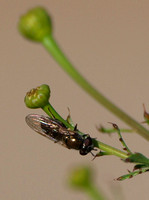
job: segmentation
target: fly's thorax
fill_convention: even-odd
[[[70,130],[68,135],[64,135],[66,136],[62,139],[64,139],[64,143],[65,143],[67,148],[72,149],[80,150],[80,148],[82,148],[83,143],[83,139],[79,134],[72,131],[72,133]]]

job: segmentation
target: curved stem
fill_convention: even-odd
[[[65,120],[59,115],[50,103],[47,104],[47,105],[42,108],[47,114],[48,115],[52,118],[54,118],[58,120],[63,123],[66,127],[72,129],[73,131],[74,127],[73,127]]]
[[[135,131],[146,139],[149,140],[149,133],[147,129],[146,129],[142,126],[136,121],[119,108],[115,105],[98,91],[80,74],[68,60],[60,49],[59,47],[52,36],[51,35],[46,37],[45,37],[42,42],[42,43],[47,50],[60,65],[70,76],[72,78],[89,94],[97,101],[114,114],[126,123],[133,128],[134,132]]]

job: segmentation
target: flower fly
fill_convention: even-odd
[[[30,114],[26,116],[26,121],[28,125],[28,126],[38,133],[57,143],[58,143],[65,147],[69,149],[72,149],[79,150],[79,151],[81,155],[85,155],[92,151],[94,148],[94,146],[92,142],[92,138],[88,135],[80,135],[75,128],[74,131],[67,129],[64,124],[55,119],[52,119],[48,117],[42,115],[34,114]]]

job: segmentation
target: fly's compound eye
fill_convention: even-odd
[[[92,141],[91,137],[89,136],[85,139],[84,139],[82,147],[79,152],[80,152],[81,155],[85,155],[92,151],[94,147]]]

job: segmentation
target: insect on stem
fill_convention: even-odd
[[[54,119],[44,116],[36,114],[30,114],[26,116],[26,121],[29,127],[33,129],[33,130],[56,143],[58,143],[65,147],[69,149],[72,149],[79,150],[80,154],[82,155],[86,155],[92,151],[93,149],[94,151],[94,146],[92,140],[92,139],[89,135],[85,134],[84,135],[80,135],[76,129],[72,130],[67,129],[65,125],[61,122],[55,119]]]

